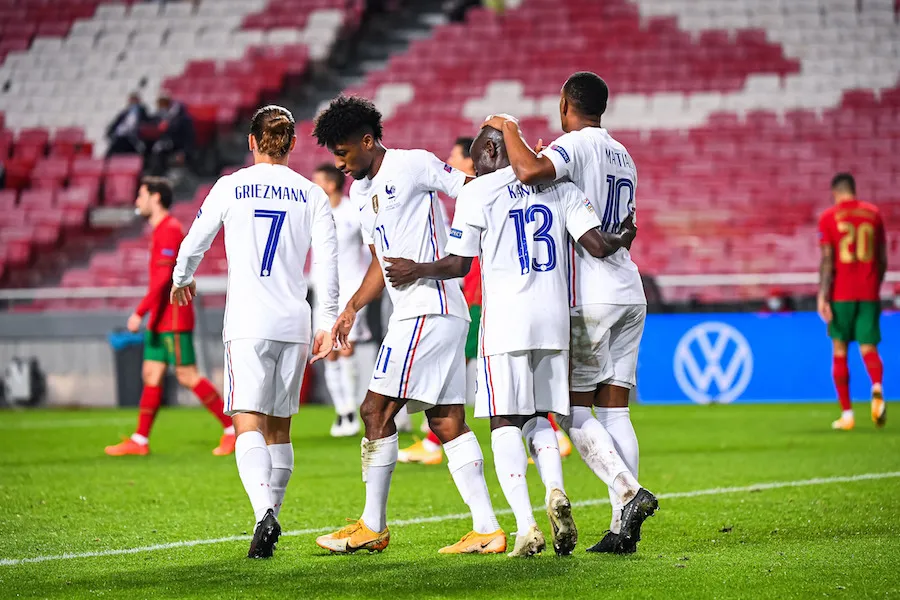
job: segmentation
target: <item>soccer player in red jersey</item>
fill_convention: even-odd
[[[144,385],[139,407],[139,417],[136,432],[122,442],[105,448],[106,454],[113,456],[149,454],[149,434],[162,400],[162,383],[168,366],[173,364],[178,382],[192,391],[203,404],[222,424],[224,433],[212,454],[221,456],[233,454],[235,445],[235,436],[231,418],[223,413],[223,400],[213,385],[199,374],[196,364],[193,340],[194,316],[193,308],[169,303],[172,275],[179,247],[184,237],[182,226],[169,212],[173,197],[172,185],[165,178],[147,177],[142,180],[135,204],[137,213],[148,220],[153,229],[150,258],[150,279],[148,292],[127,322],[128,331],[139,332],[144,315],[149,314],[144,343],[143,381]]]
[[[849,371],[847,361],[848,343],[855,341],[859,344],[861,354],[872,384],[871,401],[871,416],[877,427],[882,427],[886,421],[886,409],[882,388],[883,366],[877,348],[880,339],[880,290],[887,268],[887,250],[884,225],[878,207],[856,199],[855,179],[848,173],[839,173],[832,179],[831,190],[835,203],[820,216],[819,231],[822,254],[820,266],[820,287],[817,300],[819,314],[828,325],[828,332],[833,342],[833,376],[842,411],[841,417],[832,424],[833,429],[850,430],[855,426],[849,390]]]

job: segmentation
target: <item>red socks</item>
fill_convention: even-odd
[[[162,387],[144,386],[139,405],[139,413],[138,426],[136,432],[139,435],[148,438],[162,399]]]
[[[842,410],[851,410],[851,405],[849,386],[849,370],[846,356],[835,356],[833,359],[833,377],[838,397]]]
[[[200,401],[221,423],[224,428],[232,427],[232,419],[224,414],[224,404],[222,399],[218,392],[214,387],[207,379],[203,378],[197,384],[192,391]]]
[[[427,437],[426,435],[426,440],[433,443],[438,446],[442,445],[440,440],[433,432],[429,430]]]
[[[877,351],[877,350],[863,354],[862,358],[870,378],[873,385],[878,385],[882,384],[883,374],[883,364]]]
[[[548,419],[552,428],[554,431],[558,431],[559,427],[556,421],[555,417],[553,413],[549,413],[548,415]]]

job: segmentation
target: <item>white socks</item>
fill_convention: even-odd
[[[396,433],[388,437],[371,441],[364,437],[361,442],[362,477],[366,485],[366,501],[364,510],[361,518],[369,529],[379,533],[385,530],[387,501],[392,474],[397,461],[398,451],[398,437]]]
[[[527,466],[527,458],[522,440],[522,431],[516,427],[506,426],[492,431],[492,449],[494,457],[496,472],[505,496],[515,516],[517,523],[518,533],[523,535],[528,532],[531,526],[536,524],[532,510],[525,477]]]
[[[546,489],[545,498],[545,504],[548,500],[550,493],[554,488],[564,492],[562,467],[558,439],[548,419],[544,417],[534,417],[525,424],[522,430],[525,440],[525,444],[528,448],[544,484]]]
[[[240,478],[251,503],[257,523],[263,519],[268,509],[274,509],[270,487],[270,479],[272,471],[272,459],[266,445],[264,437],[259,431],[250,431],[243,433],[237,437],[235,447],[235,456]]]
[[[283,505],[283,501],[287,485],[292,474],[294,463],[294,454],[291,442],[283,444],[274,444],[268,445],[268,450],[271,457],[271,468],[270,485],[272,501],[274,506],[274,512],[277,518]]]
[[[630,418],[630,412],[628,407],[616,408],[603,408],[597,407],[595,410],[597,418],[607,431],[613,440],[617,451],[634,477],[638,477],[639,451],[638,442]],[[610,486],[610,498],[613,509],[610,531],[619,534],[621,526],[621,510],[624,506],[615,490]]]
[[[456,485],[464,501],[469,507],[472,515],[473,525],[473,530],[478,533],[491,533],[500,529],[499,523],[494,513],[484,476],[483,467],[484,460],[482,452],[474,433],[470,431],[445,444],[444,449],[448,459],[448,467]]]
[[[618,452],[612,436],[593,415],[589,407],[574,406],[569,415],[561,419],[561,425],[565,429],[587,465],[603,482],[614,489],[619,502],[627,503],[636,493],[641,488]]]
[[[326,386],[333,401],[335,408],[336,414],[343,416],[355,414],[357,406],[355,395],[355,385],[346,383],[349,373],[346,365],[353,359],[342,357],[334,361],[325,361],[325,376]]]

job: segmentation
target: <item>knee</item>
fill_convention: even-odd
[[[194,369],[176,369],[176,378],[179,384],[187,388],[192,389],[199,383],[199,375]]]
[[[165,373],[164,369],[161,370],[154,366],[145,364],[142,370],[142,380],[144,385],[152,387],[160,387],[162,384],[163,377]]]

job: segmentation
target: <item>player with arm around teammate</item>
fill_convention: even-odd
[[[338,293],[337,248],[334,220],[325,191],[288,167],[289,155],[296,144],[292,113],[276,105],[260,108],[252,118],[248,141],[255,165],[219,179],[208,195],[178,253],[173,279],[172,304],[183,305],[190,301],[196,288],[192,277],[219,230],[224,224],[228,277],[223,334],[227,388],[225,411],[233,417],[237,435],[235,454],[239,474],[254,511],[256,524],[248,558],[271,558],[282,529],[277,519],[295,462],[290,437],[291,417],[298,412],[301,385],[312,342],[312,363],[328,355],[334,346],[330,329],[337,317]],[[319,299],[318,331],[312,336],[310,309],[307,299],[308,286],[303,270],[311,247],[314,253]]]
[[[509,163],[501,132],[485,126],[473,144],[472,152],[479,177],[463,189],[458,201],[445,259],[430,263],[416,263],[403,259],[389,258],[388,278],[397,287],[422,278],[440,280],[466,275],[475,256],[481,260],[483,296],[475,415],[491,419],[492,445],[498,479],[516,518],[518,530],[515,547],[509,556],[528,556],[541,552],[546,542],[534,519],[525,480],[527,457],[522,443],[523,435],[545,486],[547,511],[553,533],[552,542],[558,555],[570,554],[576,545],[577,533],[564,486],[557,438],[547,418],[550,413],[569,414],[568,377],[569,319],[568,315],[565,238],[568,232],[595,257],[607,256],[629,242],[634,230],[623,235],[601,235],[594,208],[571,182],[530,187],[518,181]],[[620,476],[639,489],[621,458],[613,451],[603,462],[608,480]]]
[[[391,539],[387,523],[387,497],[398,454],[398,438],[394,418],[404,404],[412,412],[424,410],[430,427],[442,443],[454,481],[472,514],[473,530],[457,543],[442,549],[441,553],[498,553],[506,550],[506,535],[499,527],[484,480],[482,452],[476,438],[465,423],[465,367],[464,346],[469,319],[462,292],[457,285],[428,280],[400,287],[387,286],[393,309],[360,413],[366,430],[361,449],[363,480],[366,484],[366,502],[361,518],[348,526],[317,539],[318,546],[342,554],[359,550],[382,551]],[[456,198],[468,177],[424,150],[393,150],[382,146],[382,116],[371,102],[358,97],[337,97],[316,119],[313,136],[335,156],[335,166],[355,179],[349,193],[358,213],[364,240],[370,247],[372,260],[362,283],[338,319],[333,333],[339,342],[345,341],[360,310],[385,289],[383,270],[385,256],[404,256],[421,262],[442,258],[448,230],[438,206],[437,191]]]
[[[589,467],[598,475],[597,455],[591,452],[598,440],[595,433],[605,428],[634,477],[638,475],[638,443],[628,407],[630,391],[635,386],[637,358],[646,316],[646,301],[639,271],[625,247],[601,261],[592,260],[581,246],[570,241],[568,251],[570,260],[571,360],[570,398],[572,413],[560,423]],[[564,134],[537,155],[524,140],[516,121],[502,116],[489,121],[502,130],[513,168],[519,180],[532,185],[562,180],[571,181],[584,193],[601,219],[601,230],[614,233],[624,221],[635,212],[636,168],[626,148],[612,137],[600,123],[610,95],[606,83],[594,73],[578,72],[569,77],[560,92],[560,121]],[[648,490],[640,490],[635,498],[617,482],[608,486],[612,515],[609,532],[588,551],[630,553],[636,551],[642,524],[659,507],[656,498]]]
[[[857,200],[855,181],[852,175],[840,172],[831,181],[831,191],[835,204],[821,215],[819,223],[820,244],[822,253],[820,267],[820,287],[817,299],[819,314],[828,325],[828,332],[833,344],[833,376],[842,412],[841,417],[832,423],[833,430],[851,430],[855,426],[849,389],[848,344],[856,340],[871,382],[871,418],[878,428],[886,423],[886,408],[882,388],[883,366],[877,347],[881,339],[880,326],[880,288],[887,270],[887,247],[883,220],[877,206]]]

